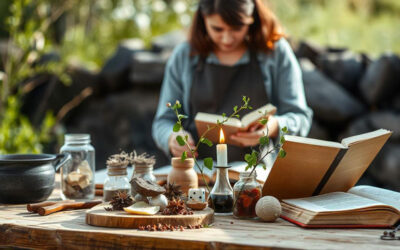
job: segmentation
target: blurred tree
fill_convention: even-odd
[[[69,78],[64,72],[65,66],[62,61],[56,62],[41,63],[40,59],[44,54],[52,49],[51,41],[47,39],[50,24],[63,12],[65,5],[61,4],[58,8],[49,8],[47,1],[43,0],[34,1],[28,0],[19,0],[13,2],[10,6],[10,12],[11,14],[7,20],[7,31],[9,36],[6,45],[8,50],[3,54],[2,63],[4,66],[4,73],[0,71],[0,153],[37,153],[41,152],[43,148],[43,144],[49,142],[52,129],[54,122],[54,118],[49,112],[45,117],[42,123],[38,128],[34,128],[29,120],[21,114],[20,110],[21,100],[27,89],[32,89],[32,87],[40,84],[35,76],[42,74],[50,74],[68,84]]]

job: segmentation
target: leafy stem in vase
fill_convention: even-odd
[[[233,208],[235,208],[237,202],[247,183],[250,179],[257,167],[260,166],[266,171],[266,166],[263,161],[268,154],[275,152],[273,151],[279,150],[278,157],[284,158],[286,155],[286,153],[282,147],[285,141],[284,135],[288,133],[287,127],[283,127],[280,132],[282,132],[280,136],[279,141],[272,149],[265,151],[267,152],[262,153],[264,148],[268,146],[270,143],[269,133],[267,124],[268,122],[268,117],[266,113],[264,113],[264,118],[260,119],[259,122],[261,125],[265,126],[265,131],[264,136],[260,137],[259,142],[258,151],[253,149],[252,150],[251,154],[245,154],[245,160],[247,164],[245,171],[251,169],[251,170],[248,176],[249,178],[246,178],[244,183],[241,188],[234,202]]]
[[[239,107],[234,105],[233,113],[228,116],[224,113],[222,115],[223,118],[222,121],[217,120],[217,124],[213,126],[208,126],[207,129],[200,137],[194,148],[192,148],[188,142],[188,135],[177,135],[176,140],[180,146],[187,146],[187,147],[191,153],[195,163],[195,165],[198,169],[206,186],[208,192],[210,193],[210,189],[204,175],[204,166],[211,170],[213,169],[213,158],[209,157],[203,159],[203,167],[198,162],[196,156],[197,150],[202,142],[209,147],[213,147],[213,143],[205,137],[211,130],[215,129],[220,128],[231,118],[240,118],[239,112],[246,109],[253,109],[249,104],[250,98],[243,96],[242,100],[243,104]],[[174,105],[167,103],[167,107],[171,108],[174,112],[177,118],[177,122],[173,125],[173,132],[177,133],[183,130],[182,121],[183,119],[187,119],[187,116],[179,113],[179,109],[181,109],[181,103],[177,100]],[[184,151],[181,156],[182,163],[188,156],[188,152]]]

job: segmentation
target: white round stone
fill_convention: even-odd
[[[256,210],[256,215],[262,220],[268,222],[273,222],[278,218],[280,217],[282,210],[279,200],[272,196],[264,196],[257,202],[255,210]]]

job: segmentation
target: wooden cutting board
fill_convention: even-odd
[[[108,207],[108,204],[101,204],[94,207],[86,212],[86,223],[90,225],[95,226],[118,228],[137,228],[140,226],[152,225],[160,223],[165,224],[169,224],[175,226],[183,226],[210,225],[214,220],[214,210],[210,208],[205,209],[200,211],[192,211],[195,213],[192,215],[162,215],[159,213],[155,215],[135,215],[127,213],[124,211],[105,211],[104,207]]]

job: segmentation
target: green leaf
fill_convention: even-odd
[[[182,114],[178,114],[178,118],[179,120],[183,119],[187,119],[189,117],[187,116]]]
[[[226,113],[222,113],[222,116],[225,117],[226,117]]]
[[[236,114],[235,117],[240,118],[240,115],[238,114]]]
[[[263,118],[261,119],[260,119],[259,123],[263,125],[266,125],[268,121],[268,119]]]
[[[252,167],[250,164],[248,164],[245,169],[245,171],[246,171]]]
[[[233,111],[236,112],[237,112],[238,106],[236,106],[238,105],[234,106]]]
[[[203,161],[205,166],[206,167],[210,170],[212,170],[213,166],[213,159],[211,157],[207,157],[206,159],[205,157]]]
[[[268,136],[264,136],[260,138],[259,141],[260,145],[263,146],[268,145],[269,144],[269,140]]]
[[[251,160],[252,159],[250,154],[245,154],[245,160],[248,164]]]
[[[265,163],[262,163],[260,164],[264,170],[266,170],[266,166]]]
[[[281,136],[280,138],[280,142],[282,145],[285,141],[285,140],[284,136]]]
[[[252,110],[254,108],[252,106],[248,106],[248,109]]]
[[[201,139],[200,137],[200,142],[209,146],[210,147],[214,146],[213,145],[213,144],[209,139],[202,137]]]
[[[181,161],[184,162],[185,160],[186,158],[187,160],[187,153],[188,152],[184,151],[181,156]]]
[[[286,155],[286,151],[285,151],[282,149],[280,149],[279,153],[279,157],[284,158]]]
[[[176,138],[176,140],[180,146],[184,146],[185,144],[185,142],[183,138],[181,137],[183,136],[178,135]]]
[[[175,132],[179,132],[180,128],[181,130],[181,125],[177,122],[173,127],[173,131]]]
[[[282,132],[287,133],[288,131],[287,127],[286,126],[282,128]]]

